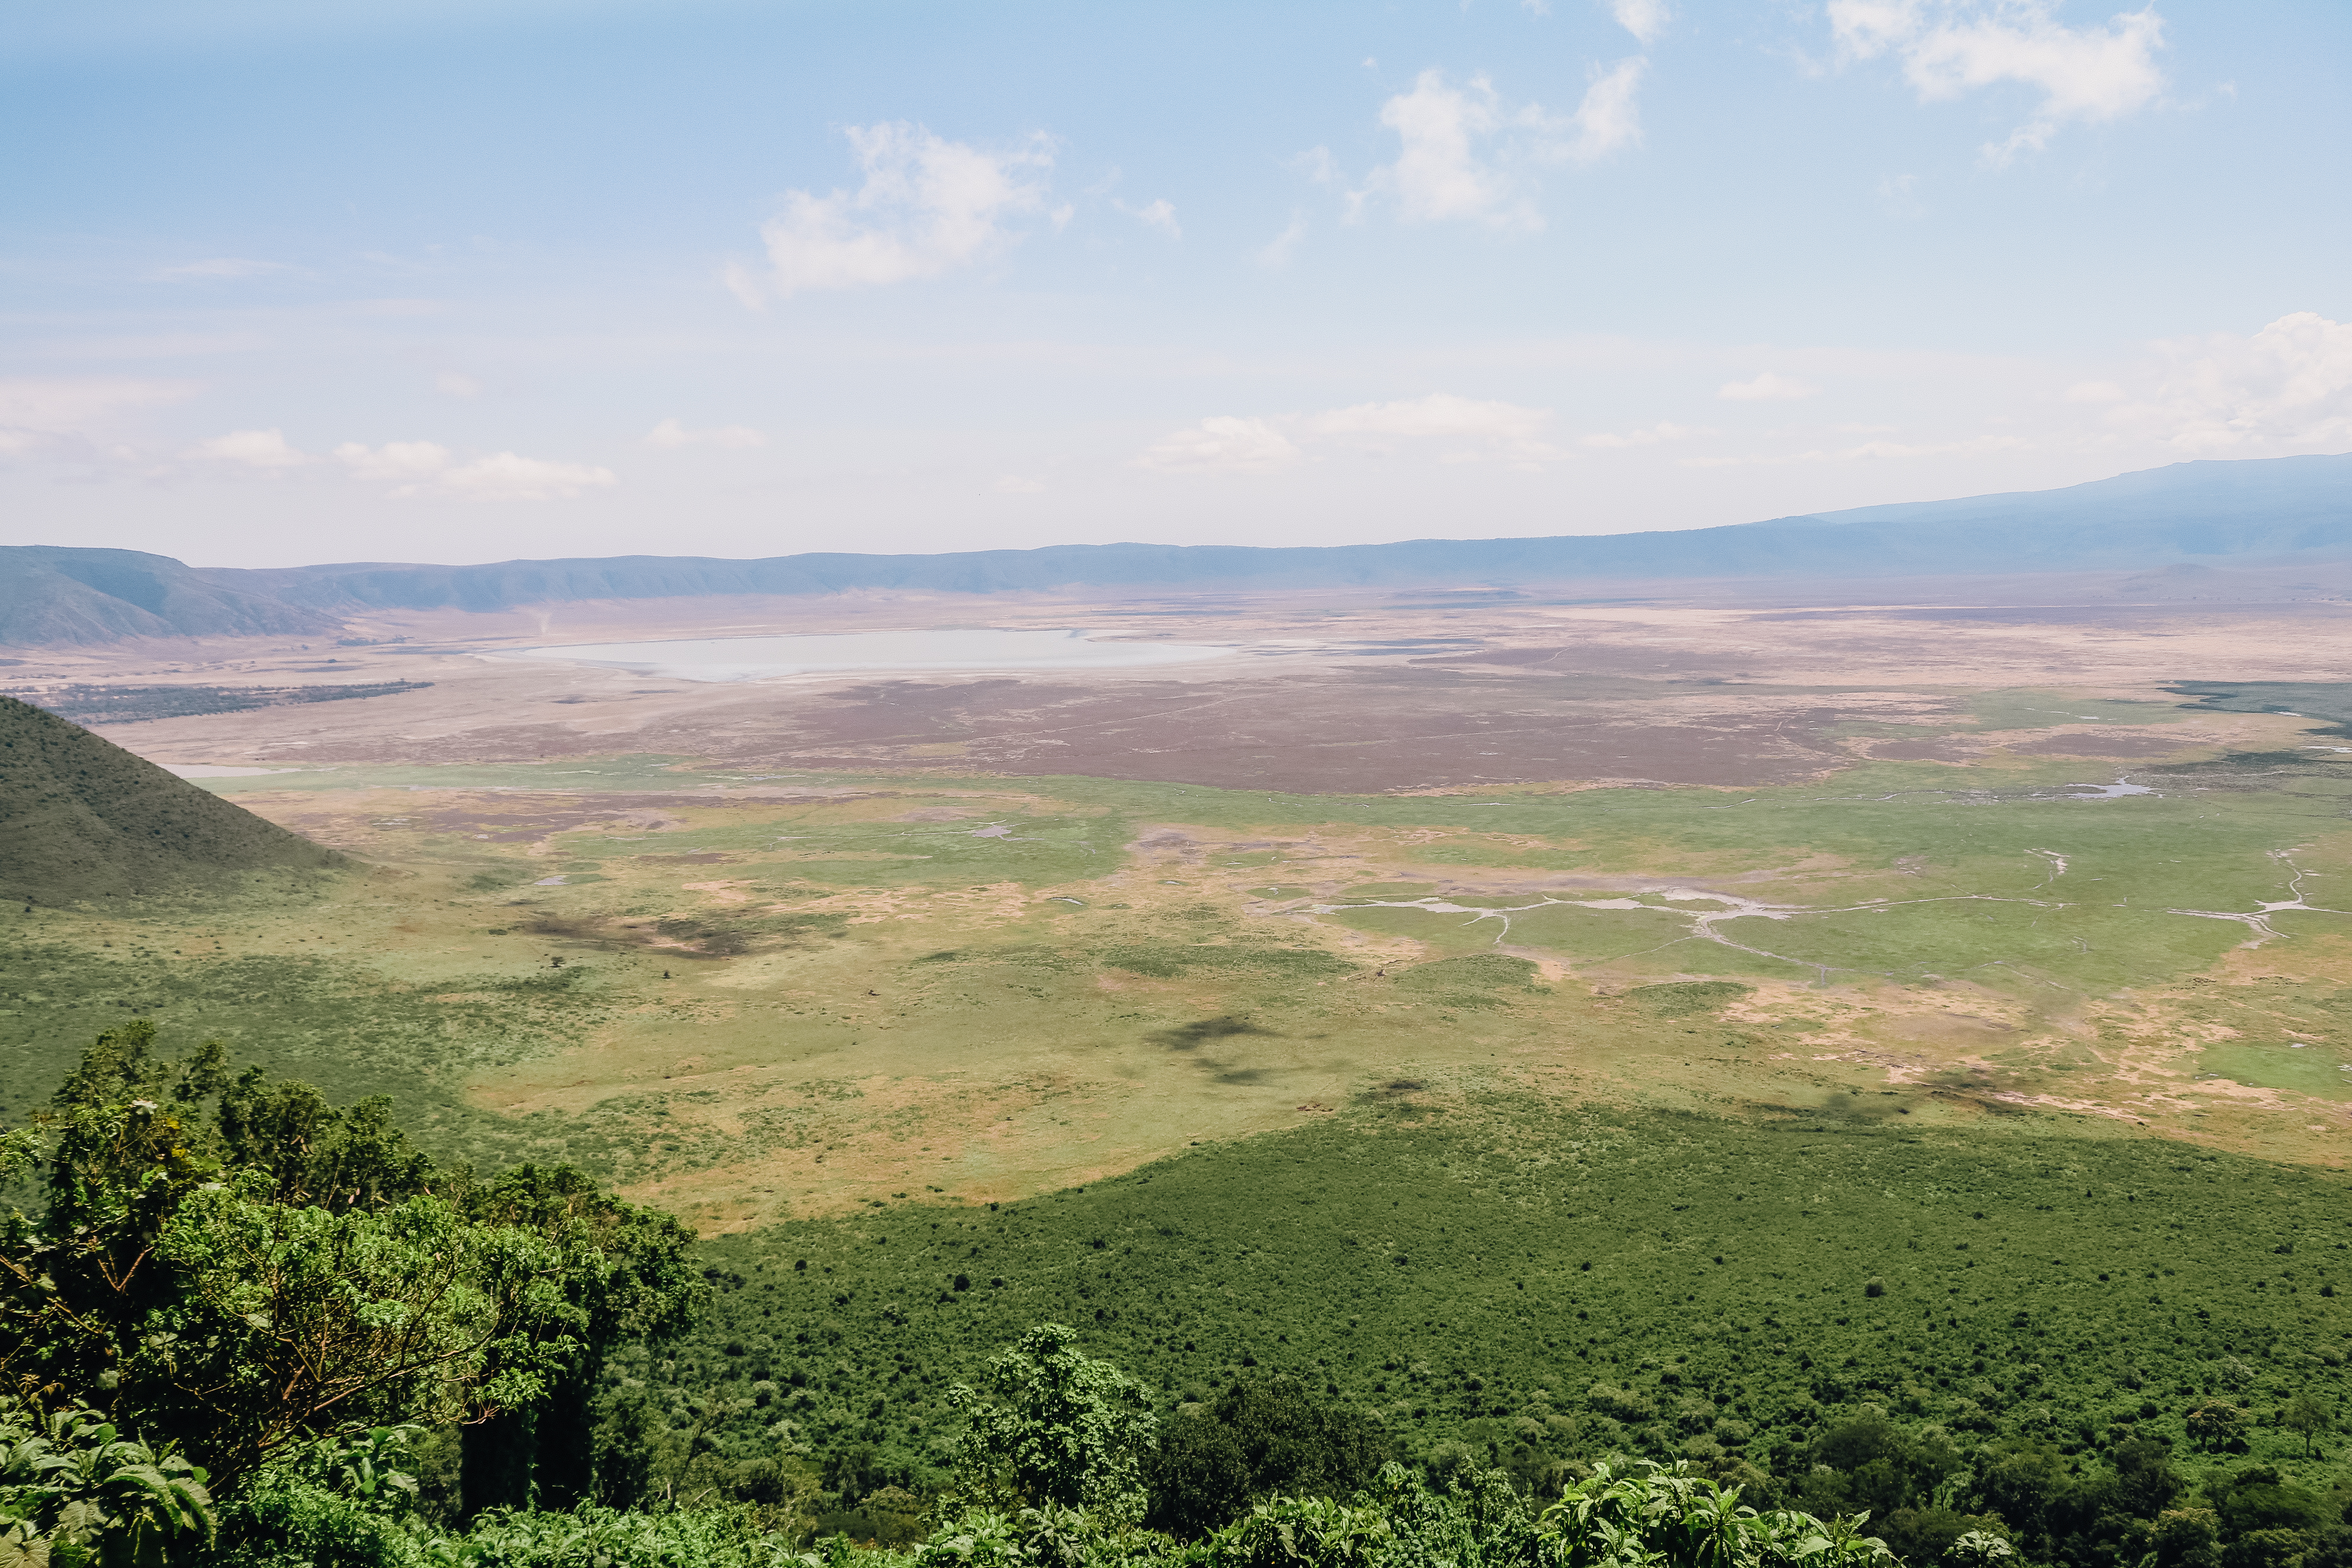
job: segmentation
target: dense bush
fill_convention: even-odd
[[[824,1459],[856,1447],[876,1476],[920,1495],[944,1488],[960,1421],[947,1396],[993,1349],[1045,1318],[1078,1322],[1088,1348],[1151,1384],[1161,1426],[1152,1522],[1187,1532],[1207,1525],[1174,1491],[1249,1497],[1194,1421],[1278,1384],[1430,1476],[1497,1468],[1537,1494],[1618,1455],[1688,1464],[1759,1505],[1858,1511],[1909,1560],[1933,1560],[1995,1519],[2034,1561],[2114,1562],[2159,1514],[2200,1496],[2208,1474],[2269,1464],[2340,1510],[2327,1437],[2344,1400],[2352,1322],[2334,1290],[2352,1266],[2345,1176],[2143,1140],[2092,1139],[2016,1127],[1955,1135],[1847,1120],[1769,1124],[1500,1100],[1455,1110],[1388,1098],[1303,1131],[1208,1148],[1079,1190],[996,1205],[912,1202],[709,1242],[698,1253],[715,1297],[699,1327],[657,1354],[618,1353],[612,1374],[680,1412],[723,1394],[732,1413],[697,1429],[715,1458],[746,1463],[786,1442]]]
[[[216,1044],[166,1061],[143,1023],[102,1035],[35,1126],[0,1134],[0,1179],[38,1169],[44,1204],[0,1223],[0,1373],[23,1397],[1,1415],[0,1518],[27,1559],[93,1550],[108,1563],[153,1558],[164,1538],[215,1534],[214,1497],[231,1500],[216,1521],[230,1561],[255,1561],[264,1546],[343,1562],[402,1562],[415,1532],[401,1516],[418,1486],[392,1467],[421,1424],[464,1426],[463,1507],[564,1500],[593,1481],[587,1415],[612,1346],[682,1324],[701,1292],[683,1265],[689,1237],[674,1219],[614,1201],[572,1171],[523,1168],[487,1181],[433,1168],[373,1101],[338,1110],[305,1087],[229,1078]]]
[[[15,1398],[0,1398],[0,1564],[79,1568],[85,1563],[144,1563],[201,1551],[214,1541],[215,1523],[205,1473],[181,1458],[128,1436],[95,1412],[68,1407],[46,1415]]]
[[[1486,1107],[1471,1127],[1394,1097],[1315,1131],[1204,1152],[1082,1190],[1018,1204],[916,1205],[702,1245],[567,1170],[524,1167],[490,1179],[435,1166],[373,1101],[339,1109],[305,1086],[229,1076],[216,1048],[163,1061],[137,1026],[102,1037],[36,1126],[0,1135],[9,1174],[37,1169],[46,1203],[0,1235],[0,1563],[440,1568],[474,1564],[817,1565],[858,1552],[876,1568],[1192,1568],[1843,1564],[1887,1559],[1961,1568],[2352,1568],[2352,1483],[2327,1467],[2344,1373],[2342,1179],[2143,1143],[1981,1140]]]
[[[1160,1426],[1157,1447],[1146,1463],[1150,1505],[1148,1524],[1189,1539],[1234,1520],[1270,1497],[1344,1498],[1368,1485],[1387,1456],[1389,1444],[1377,1421],[1358,1410],[1316,1396],[1295,1378],[1277,1378],[1260,1384],[1233,1384],[1209,1405],[1181,1404]]]

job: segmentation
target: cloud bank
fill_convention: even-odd
[[[2306,310],[2279,318],[2249,336],[2220,334],[2159,344],[2158,367],[2143,393],[2135,396],[2110,384],[2082,383],[2069,392],[2074,400],[2113,405],[2106,422],[2118,430],[2160,441],[2191,457],[2254,457],[2352,448],[2352,326]]]

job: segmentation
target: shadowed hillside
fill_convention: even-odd
[[[325,869],[351,864],[345,857],[284,830],[71,723],[13,698],[0,697],[0,899],[54,905],[218,884],[237,873]]]

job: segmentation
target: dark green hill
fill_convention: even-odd
[[[351,864],[341,854],[308,841],[196,786],[81,728],[14,698],[0,697],[0,899],[50,905],[223,885],[240,873],[323,870]]]

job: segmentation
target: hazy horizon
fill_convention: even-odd
[[[2341,451],[2352,442],[2352,305],[2341,268],[2352,114],[2336,87],[2352,22],[2336,7],[2108,6],[2031,0],[1832,0],[1824,7],[1577,0],[1142,12],[641,3],[357,5],[331,15],[257,0],[188,16],[153,3],[101,4],[20,24],[0,50],[21,168],[7,214],[8,365],[0,375],[0,543],[119,545],[213,566],[835,551],[914,552],[1100,542],[1318,544],[1642,531],[2068,485],[2184,460]]]

